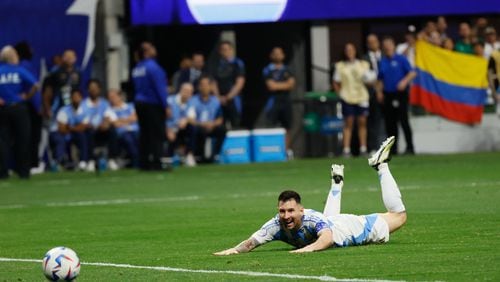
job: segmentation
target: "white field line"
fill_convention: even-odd
[[[149,203],[174,202],[195,201],[204,199],[208,200],[215,199],[234,199],[252,197],[267,197],[276,196],[276,192],[262,192],[264,193],[248,194],[239,194],[239,193],[216,197],[203,197],[195,195],[190,196],[178,197],[153,198],[115,199],[98,200],[53,202],[37,204],[20,204],[0,205],[0,210],[19,209],[36,206],[49,207],[72,207],[95,206],[118,205],[128,204]],[[484,186],[500,186],[500,181],[487,181],[485,182],[478,182],[464,183],[457,185],[452,185],[453,187],[462,188],[472,188]],[[343,192],[379,192],[381,187],[373,185],[363,189],[357,188],[351,188],[347,187]],[[433,189],[440,187],[429,185],[404,185],[399,187],[403,191],[410,190]],[[319,194],[326,193],[325,190],[315,189],[303,191],[303,194]]]
[[[209,274],[226,274],[242,276],[259,277],[270,277],[290,279],[301,279],[325,281],[372,281],[376,282],[391,281],[396,281],[392,280],[346,279],[341,279],[325,275],[321,276],[290,274],[286,274],[263,272],[245,271],[223,270],[214,270],[194,269],[178,268],[162,266],[144,266],[125,264],[106,263],[96,262],[83,262],[80,264],[90,266],[107,267],[120,268],[135,269],[150,270],[170,272],[196,273]],[[43,260],[31,259],[26,259],[6,258],[0,257],[0,262],[20,262],[41,263]]]

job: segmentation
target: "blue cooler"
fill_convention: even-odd
[[[260,129],[252,130],[252,143],[253,161],[258,162],[275,162],[286,161],[287,157],[286,156],[285,137],[286,131],[282,128],[276,128],[274,129]]]
[[[221,150],[220,161],[222,163],[228,164],[233,163],[248,163],[251,161],[250,142],[250,131],[246,130],[240,130],[236,131],[230,131],[226,133],[226,136]]]

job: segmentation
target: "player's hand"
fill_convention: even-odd
[[[289,252],[292,253],[307,253],[312,252],[314,251],[306,247],[299,249],[297,249]]]
[[[5,101],[4,100],[0,98],[0,106],[1,106],[5,105]]]
[[[213,255],[220,256],[224,256],[238,254],[240,253],[234,248],[232,248],[222,251],[214,253],[213,254]]]
[[[404,79],[402,79],[397,85],[397,90],[400,91],[404,91],[407,87],[408,84],[406,80]]]
[[[384,94],[381,92],[377,92],[376,95],[376,99],[379,104],[383,104],[384,102]]]

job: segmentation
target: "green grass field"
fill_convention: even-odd
[[[331,162],[342,162],[346,165],[342,212],[360,214],[384,211],[377,175],[366,163],[365,159],[336,159],[300,160],[287,163],[222,166],[203,166],[192,169],[180,168],[171,173],[141,173],[134,171],[107,172],[101,175],[82,173],[50,173],[34,177],[29,181],[11,180],[0,182],[0,258],[41,259],[47,250],[60,245],[72,247],[84,262],[96,262],[180,268],[190,270],[245,271],[332,277],[344,279],[429,280],[460,281],[485,280],[500,281],[500,153],[437,156],[395,157],[391,163],[391,169],[400,187],[408,212],[408,223],[403,229],[393,234],[388,244],[332,249],[321,252],[300,255],[287,253],[293,248],[283,243],[271,243],[250,253],[227,257],[216,257],[211,253],[232,246],[245,239],[275,214],[277,194],[285,188],[292,188],[301,193],[305,207],[322,210],[329,187],[329,166]],[[177,272],[148,269],[134,269],[87,265],[83,264],[78,281],[178,281],[221,280],[233,281],[248,280],[269,281],[290,280],[284,277],[258,277],[220,272],[212,273]],[[0,261],[0,281],[44,281],[40,263],[28,262]]]

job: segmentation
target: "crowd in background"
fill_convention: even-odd
[[[500,101],[500,93],[497,73],[500,73],[500,42],[497,37],[495,28],[488,25],[487,19],[482,17],[477,19],[472,28],[468,22],[461,22],[458,27],[458,38],[451,38],[448,34],[448,26],[445,17],[439,17],[434,21],[428,21],[419,33],[414,26],[409,26],[405,38],[405,42],[396,45],[394,39],[389,36],[383,37],[381,45],[377,34],[369,34],[366,39],[366,54],[360,57],[354,43],[346,43],[344,50],[344,60],[335,63],[333,79],[333,88],[340,96],[342,103],[342,112],[344,120],[343,139],[343,156],[350,156],[352,136],[357,134],[360,154],[367,154],[368,150],[374,150],[385,136],[398,136],[398,124],[402,129],[406,143],[405,154],[415,154],[412,132],[408,118],[409,87],[416,74],[414,70],[415,62],[415,45],[418,40],[424,40],[432,44],[448,50],[481,57],[489,60],[488,78],[490,83],[490,92],[493,99]],[[392,147],[395,154],[398,145]],[[357,132],[352,132],[356,126]]]
[[[40,85],[31,64],[32,50],[26,42],[1,49],[0,82],[0,178],[8,178],[8,169],[12,168],[22,178],[28,178],[30,174],[50,170],[70,169],[90,171],[98,171],[106,168],[114,170],[127,166],[147,170],[166,170],[176,158],[182,160],[186,166],[194,166],[200,162],[214,162],[218,160],[226,131],[240,128],[242,105],[241,93],[245,85],[245,64],[235,53],[233,43],[223,40],[218,47],[220,60],[212,71],[206,70],[204,54],[196,52],[180,61],[180,69],[172,75],[168,86],[166,72],[156,61],[157,51],[154,45],[148,42],[141,43],[134,54],[137,63],[131,72],[134,89],[134,101],[127,101],[119,89],[104,90],[99,79],[82,80],[82,73],[76,65],[77,55],[71,48],[54,57],[53,66]],[[446,18],[440,17],[435,21],[428,21],[419,33],[411,25],[403,43],[396,45],[392,37],[384,37],[381,44],[377,34],[369,34],[366,39],[366,52],[362,57],[353,43],[346,43],[344,50],[345,59],[335,64],[332,87],[341,97],[344,122],[343,139],[343,156],[351,156],[351,142],[354,136],[359,137],[359,154],[366,154],[377,147],[386,135],[398,135],[398,124],[402,127],[406,142],[406,154],[415,154],[408,117],[408,88],[416,74],[413,70],[416,40],[421,39],[443,48],[490,59],[490,78],[493,94],[498,87],[497,71],[500,67],[500,45],[494,28],[489,26],[485,18],[479,18],[472,27],[466,22],[459,24],[459,38],[453,39],[448,36]],[[271,123],[287,129],[286,144],[289,157],[293,156],[289,131],[292,125],[292,105],[290,93],[295,87],[294,74],[285,63],[284,48],[274,47],[270,52],[270,62],[262,71],[263,83],[268,94],[268,101],[265,107],[266,116]],[[46,143],[41,132],[47,132]]]

